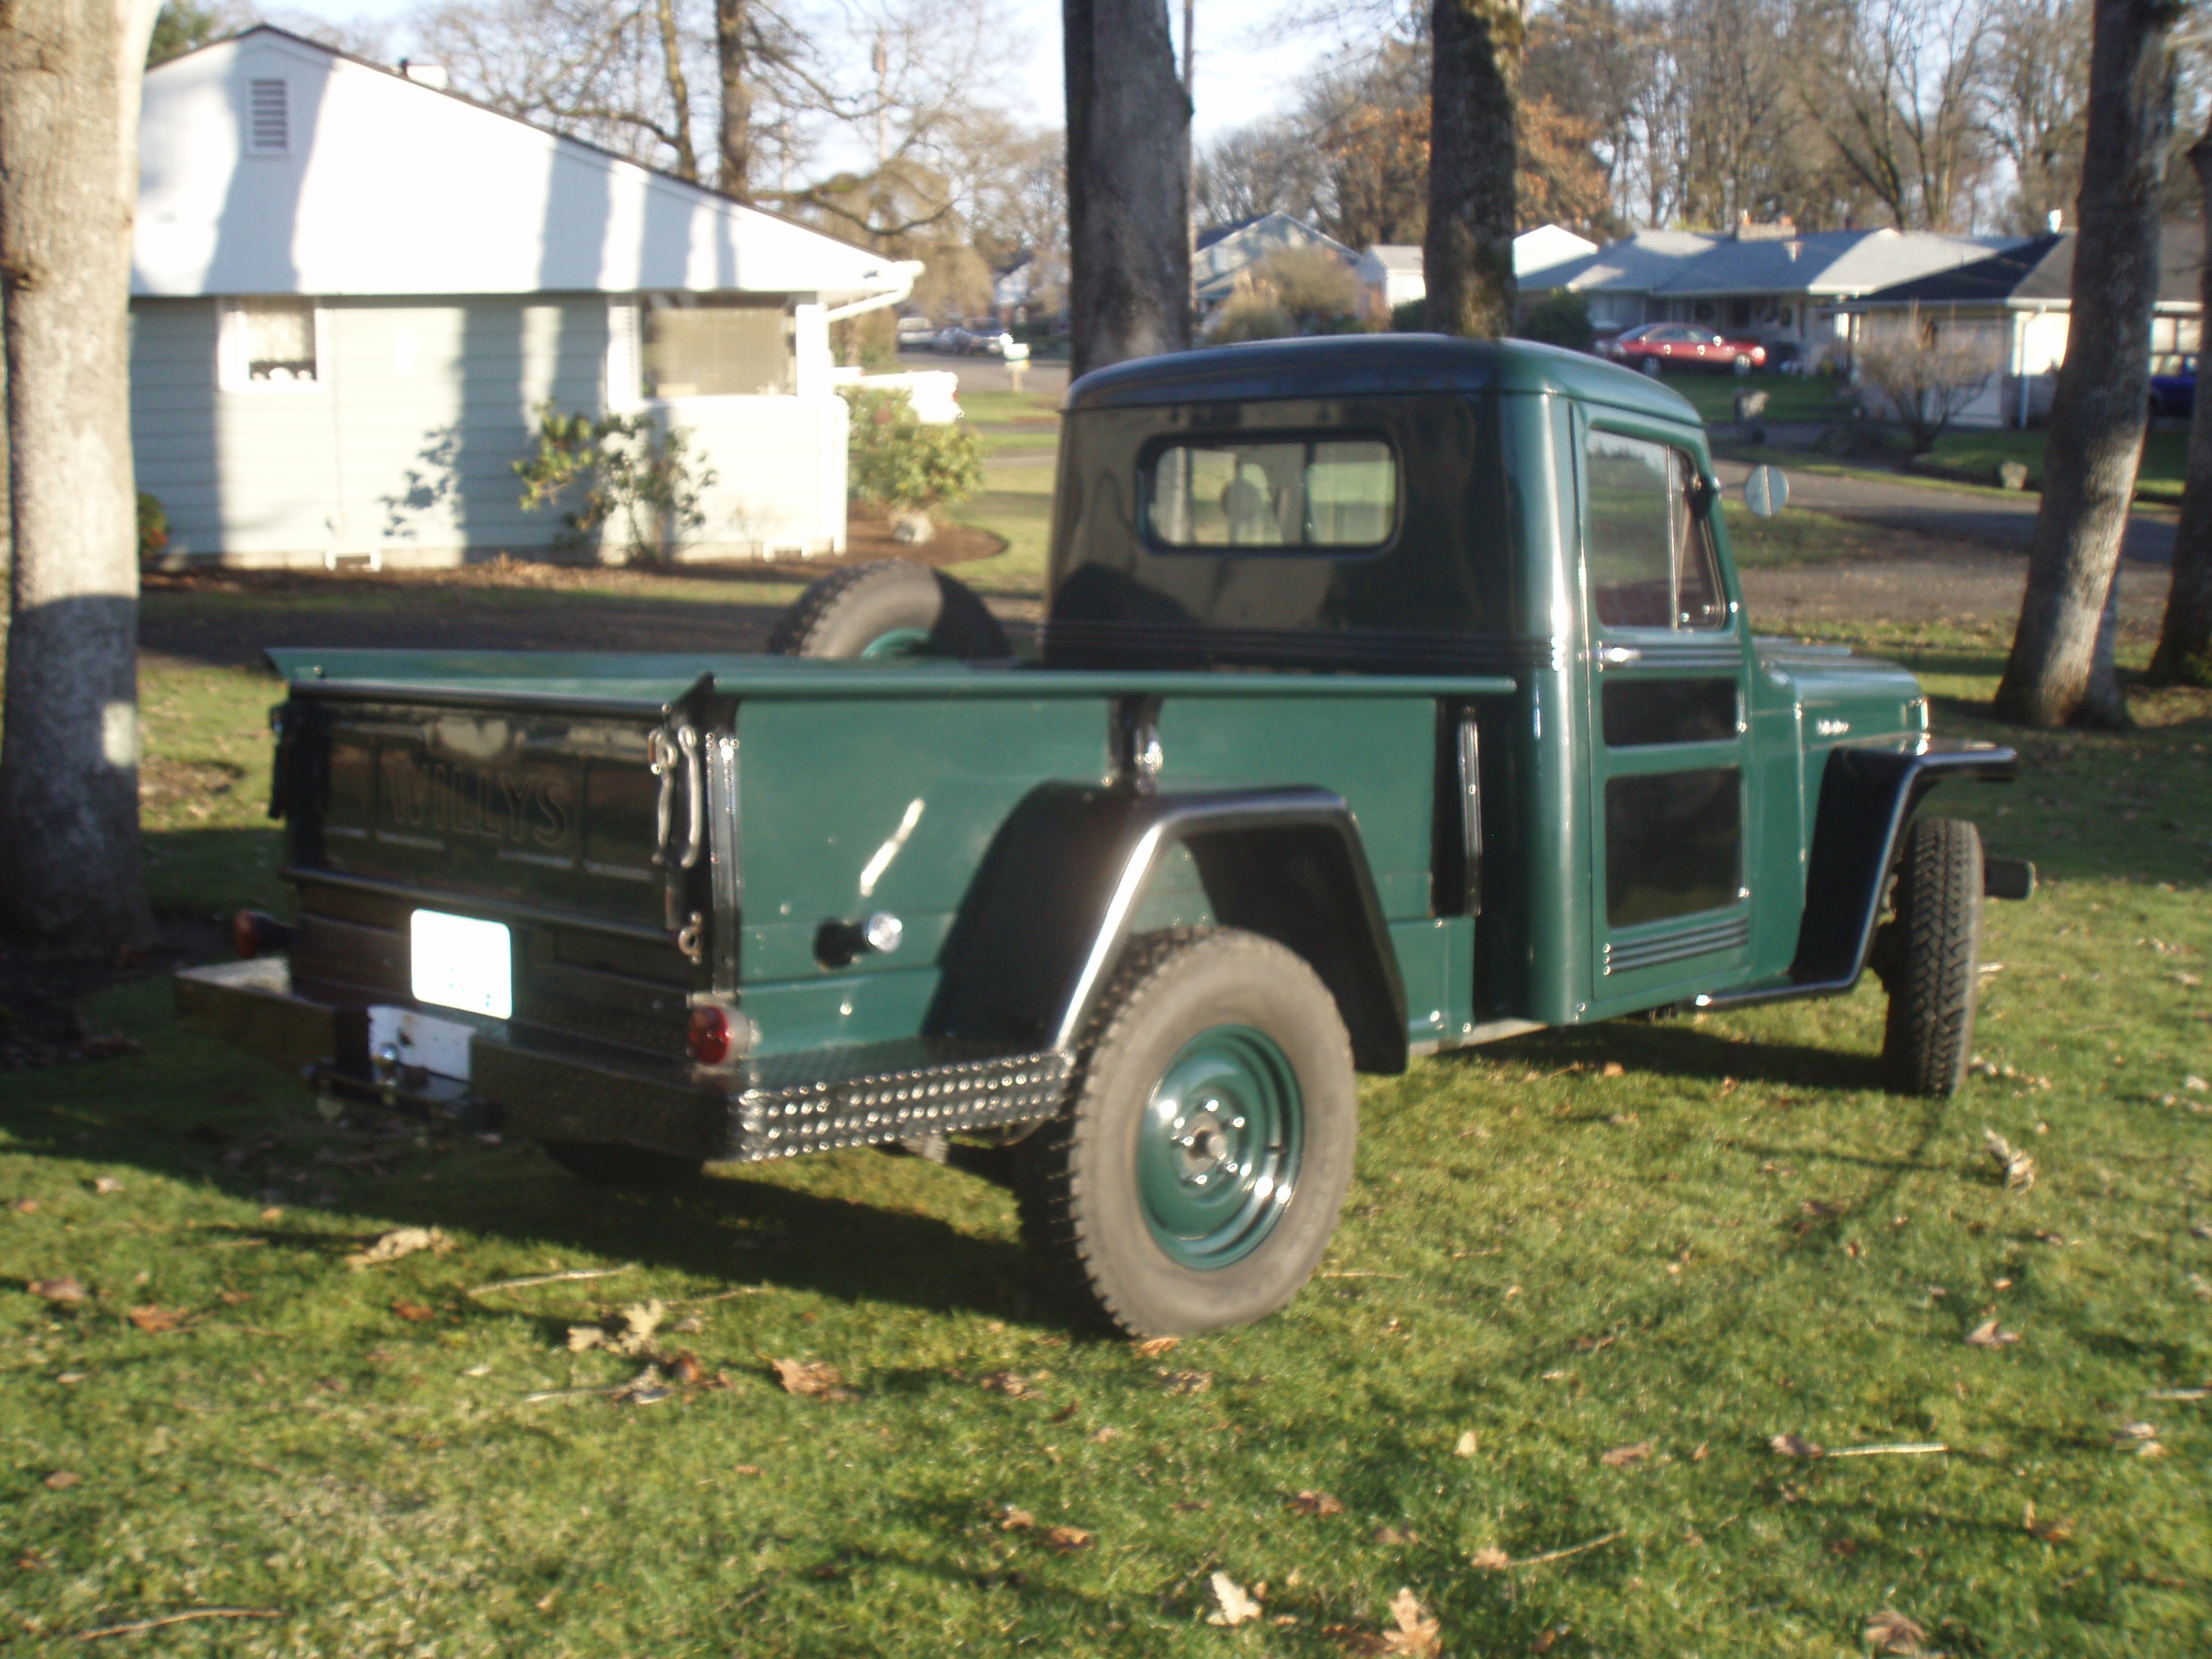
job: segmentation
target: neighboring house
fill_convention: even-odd
[[[2026,424],[2048,413],[2068,343],[2075,233],[2041,235],[1973,263],[1874,291],[1844,307],[1854,344],[1884,328],[1911,327],[1923,338],[1973,343],[1990,366],[1990,376],[1979,396],[1954,416],[1954,424],[1983,428]],[[2205,244],[2203,225],[2184,222],[2165,226],[2160,240],[2160,272],[2150,345],[2154,372],[2167,372],[2199,349],[2202,316],[2200,282]]]
[[[1778,347],[1794,347],[1798,356],[1814,362],[1832,352],[1850,330],[1841,306],[1883,287],[1981,259],[2013,240],[1883,229],[1797,233],[1787,222],[1778,225],[1741,224],[1726,235],[1649,230],[1533,275],[1521,284],[1524,295],[1565,289],[1588,297],[1593,325],[1603,334],[1657,320],[1686,322]]]
[[[1195,240],[1193,268],[1194,289],[1201,316],[1210,313],[1249,282],[1251,269],[1272,254],[1298,248],[1318,247],[1331,251],[1349,267],[1358,261],[1353,251],[1314,228],[1285,213],[1275,212],[1199,233]]]
[[[1425,298],[1424,250],[1415,245],[1372,245],[1361,256],[1354,270],[1362,289],[1362,314],[1371,321],[1387,325],[1395,307]],[[1597,245],[1559,226],[1548,224],[1516,235],[1513,246],[1516,278],[1522,278],[1565,261],[1595,252]]]
[[[131,307],[133,434],[139,486],[161,499],[181,557],[269,567],[356,560],[429,564],[549,550],[561,529],[557,512],[522,513],[513,464],[534,451],[535,406],[549,398],[564,411],[648,410],[690,434],[695,460],[717,475],[687,554],[735,556],[842,551],[846,519],[846,407],[830,386],[830,322],[904,297],[921,267],[890,261],[440,90],[434,85],[263,26],[153,68],[145,77]]]

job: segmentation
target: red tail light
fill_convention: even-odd
[[[721,1008],[709,1006],[693,1009],[690,1017],[688,1036],[690,1052],[696,1061],[705,1066],[722,1065],[729,1057],[732,1047],[732,1034],[728,1018]]]

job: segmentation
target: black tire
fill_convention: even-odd
[[[1893,1093],[1942,1098],[1954,1095],[1963,1083],[1970,1058],[1978,988],[1984,900],[1984,855],[1978,831],[1970,822],[1925,817],[1911,824],[1898,868],[1883,964],[1890,996],[1881,1062],[1885,1088]]]
[[[1085,1040],[1067,1108],[1016,1147],[1017,1188],[1025,1239],[1047,1274],[1103,1322],[1132,1337],[1185,1334],[1250,1323],[1285,1306],[1311,1276],[1333,1235],[1351,1176],[1357,1132],[1357,1101],[1349,1038],[1332,996],[1307,962],[1279,944],[1249,932],[1176,929],[1133,940],[1102,1000]],[[1207,1152],[1244,1157],[1246,1252],[1199,1267],[1168,1253],[1141,1184],[1139,1135],[1168,1072],[1221,1033],[1260,1033],[1293,1079],[1297,1123],[1289,1179],[1256,1186],[1251,1173],[1271,1149],[1229,1134],[1246,1128],[1243,1114],[1209,1133],[1178,1178],[1203,1188],[1208,1171],[1238,1176],[1236,1162],[1200,1165]],[[1222,1100],[1205,1099],[1192,1115],[1211,1121]]]
[[[678,1187],[700,1176],[704,1161],[622,1145],[548,1140],[539,1143],[548,1156],[573,1175],[593,1185],[624,1188],[657,1190]]]
[[[835,571],[813,583],[780,617],[767,644],[770,653],[828,659],[854,659],[908,635],[899,654],[975,660],[1009,656],[1012,650],[999,623],[972,590],[953,578],[922,564],[896,559],[873,562]]]

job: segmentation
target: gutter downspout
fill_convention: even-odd
[[[923,261],[903,261],[892,264],[888,269],[900,279],[899,286],[893,289],[824,311],[823,319],[826,323],[841,320],[901,302],[911,295],[915,283],[927,266]]]

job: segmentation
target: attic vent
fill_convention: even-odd
[[[248,148],[252,154],[288,155],[289,147],[288,92],[287,82],[281,79],[255,79],[249,82],[247,119]]]

